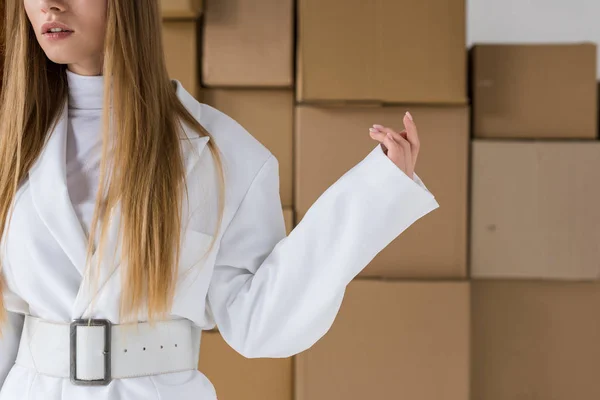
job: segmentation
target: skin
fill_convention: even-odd
[[[23,0],[24,7],[37,39],[48,58],[55,63],[68,65],[69,70],[80,75],[90,76],[101,75],[103,62],[104,40],[106,30],[107,0]],[[66,25],[73,33],[67,38],[60,40],[49,40],[48,36],[43,33],[43,25],[48,22],[58,22]]]
[[[390,128],[379,125],[374,125],[369,131],[371,138],[379,142],[383,145],[384,153],[404,172],[412,179],[414,179],[414,173],[420,148],[420,143],[416,125],[411,114],[408,111],[404,117],[404,125],[406,129],[399,133]]]

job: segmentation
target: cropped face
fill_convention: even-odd
[[[102,67],[105,35],[106,31],[107,5],[108,0],[23,0],[24,7],[37,39],[41,47],[49,59],[58,64],[66,64],[74,72],[83,75],[97,75],[102,73]]]

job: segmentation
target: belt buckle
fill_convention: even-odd
[[[89,386],[107,386],[111,381],[111,322],[107,319],[75,319],[70,324],[70,380],[74,385]],[[77,326],[100,326],[104,327],[104,347],[103,351],[104,359],[104,376],[102,379],[90,380],[82,380],[77,378]]]

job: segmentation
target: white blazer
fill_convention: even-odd
[[[389,159],[378,144],[361,162],[346,173],[320,197],[287,238],[279,193],[278,161],[267,149],[231,118],[207,105],[198,103],[176,80],[178,96],[186,107],[211,134],[222,153],[226,177],[226,200],[224,217],[216,245],[206,258],[201,258],[214,235],[217,216],[217,183],[211,152],[206,148],[209,137],[201,138],[185,126],[185,134],[191,141],[182,140],[189,196],[184,205],[180,276],[171,314],[173,318],[189,318],[199,331],[217,326],[227,343],[245,357],[288,357],[308,349],[328,331],[340,307],[346,286],[381,250],[418,219],[437,208],[439,204],[417,176],[413,181]],[[192,371],[112,381],[108,387],[73,386],[68,380],[38,374],[14,363],[23,318],[21,314],[29,314],[53,321],[69,322],[76,318],[106,318],[118,325],[121,286],[119,268],[119,248],[115,233],[119,223],[119,207],[112,213],[106,254],[117,253],[115,265],[102,265],[100,281],[95,289],[84,275],[86,238],[70,202],[65,179],[65,148],[67,128],[67,111],[66,107],[45,148],[18,192],[13,205],[14,214],[10,228],[3,237],[2,261],[7,287],[3,296],[11,321],[0,346],[0,400],[53,399],[81,400],[141,398],[148,399],[216,399],[213,386],[200,371]],[[93,309],[90,300],[95,293],[97,297]],[[147,320],[142,312],[139,320]]]

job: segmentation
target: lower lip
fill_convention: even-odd
[[[56,32],[54,33],[47,33],[43,34],[43,36],[52,41],[65,39],[69,37],[74,33],[72,32]]]

